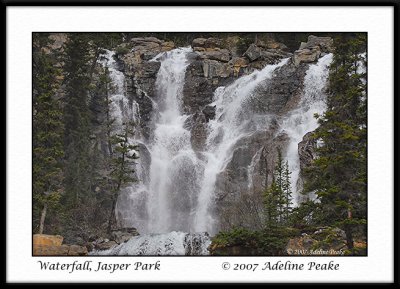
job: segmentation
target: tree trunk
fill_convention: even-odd
[[[47,212],[47,204],[45,203],[42,210],[41,215],[40,221],[39,232],[37,233],[42,234],[43,234],[44,229],[44,225],[45,219]]]
[[[351,250],[353,249],[353,238],[351,225],[347,224],[344,229],[345,231],[346,237],[346,241],[348,249]],[[348,219],[352,219],[352,213],[351,209],[348,209],[347,212],[347,217]],[[350,204],[350,199],[349,202]]]
[[[115,213],[116,199],[118,199],[114,196],[112,204],[112,206],[109,218],[108,227],[107,232],[110,233],[111,233],[111,230],[114,223],[115,217]]]
[[[344,229],[346,237],[346,243],[349,250],[353,250],[353,239],[352,230],[350,225],[346,225],[345,229]]]

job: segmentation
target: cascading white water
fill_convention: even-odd
[[[284,59],[278,65],[268,65],[263,69],[240,78],[227,87],[221,87],[216,90],[214,94],[214,101],[211,105],[216,105],[216,115],[214,120],[210,120],[208,124],[208,135],[206,143],[206,150],[204,154],[206,158],[206,162],[203,179],[200,186],[201,189],[199,193],[196,210],[194,227],[196,231],[206,231],[211,233],[215,233],[214,220],[213,216],[210,212],[213,202],[216,179],[219,173],[222,172],[232,156],[232,149],[237,141],[253,133],[257,128],[253,122],[252,113],[246,109],[245,102],[251,95],[255,88],[264,80],[271,78],[275,69],[287,63],[288,59]]]
[[[135,226],[142,235],[131,239],[128,243],[119,245],[107,251],[96,251],[91,254],[120,255],[185,255],[208,254],[207,247],[210,242],[207,232],[212,235],[216,233],[216,221],[212,212],[215,199],[215,187],[218,176],[226,167],[231,160],[235,146],[239,141],[259,131],[266,131],[271,116],[267,114],[255,114],[247,104],[257,86],[272,78],[276,69],[286,64],[289,59],[284,59],[275,65],[268,65],[263,69],[239,78],[227,87],[219,87],[214,94],[215,118],[207,123],[207,134],[206,145],[203,151],[195,152],[191,145],[191,133],[187,125],[190,116],[183,113],[182,104],[182,95],[186,69],[189,64],[187,57],[192,48],[179,48],[158,55],[150,61],[159,61],[161,65],[157,75],[156,86],[156,97],[152,99],[153,109],[152,122],[153,128],[147,141],[138,137],[134,140],[141,145],[145,154],[140,155],[136,169],[138,181],[121,193],[116,210],[118,219],[126,226]],[[299,163],[297,147],[304,134],[315,129],[317,124],[313,116],[315,112],[320,113],[325,109],[323,89],[328,75],[328,67],[333,55],[325,55],[316,65],[310,65],[304,84],[304,95],[298,109],[294,110],[281,122],[281,130],[288,133],[290,141],[286,156],[292,173],[292,190],[296,192],[296,185],[299,173]],[[108,68],[116,91],[110,98],[119,105],[113,105],[114,116],[120,118],[119,125],[126,118],[134,118],[138,116],[137,103],[129,107],[129,102],[126,96],[124,75],[116,69],[116,64],[111,51],[107,51],[102,64]],[[251,176],[262,149],[261,147],[253,157],[248,169]],[[252,179],[250,177],[248,185],[250,191]]]
[[[115,121],[115,127],[116,129],[120,128],[125,121],[130,121],[139,122],[140,119],[139,114],[139,108],[138,104],[134,101],[129,101],[126,92],[126,88],[125,75],[121,71],[117,70],[117,66],[116,62],[114,58],[115,52],[109,50],[105,50],[105,52],[100,59],[99,62],[103,67],[108,68],[109,72],[109,77],[111,78],[111,82],[114,87],[111,89],[110,98],[110,106],[111,116]]]
[[[333,58],[333,54],[327,54],[318,60],[317,64],[311,64],[308,69],[305,76],[303,94],[298,108],[289,113],[288,117],[284,118],[280,127],[281,128],[280,132],[286,132],[290,139],[287,149],[285,158],[288,160],[289,168],[291,172],[291,189],[293,193],[293,199],[295,207],[299,202],[299,192],[298,183],[300,171],[300,163],[298,151],[298,145],[302,140],[305,134],[315,130],[318,126],[317,120],[314,116],[316,113],[320,115],[326,110],[326,95],[324,91],[329,74],[329,66]]]
[[[185,122],[189,116],[182,114],[182,93],[186,68],[189,64],[186,57],[192,48],[179,48],[158,56],[162,62],[157,76],[156,85],[158,97],[157,105],[158,113],[155,117],[155,126],[152,143],[148,145],[151,156],[149,192],[149,200],[147,204],[149,214],[148,227],[148,232],[157,233],[164,233],[176,230],[191,231],[191,211],[196,193],[196,182],[199,163],[195,153],[191,146],[190,138],[191,134],[189,130],[185,128]],[[180,179],[187,174],[190,179]]]

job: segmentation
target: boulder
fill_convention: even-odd
[[[70,248],[70,246],[66,245],[34,245],[33,248],[33,255],[36,256],[67,256]]]
[[[119,244],[127,242],[130,239],[135,236],[138,236],[139,234],[136,228],[122,228],[124,229],[113,230],[111,233],[111,237],[109,238],[113,241],[114,241]]]
[[[261,47],[265,49],[277,49],[285,51],[288,51],[289,49],[285,44],[278,42],[272,39],[269,39],[265,41],[258,39],[257,40],[255,44],[257,45],[255,46]]]
[[[204,47],[207,49],[221,48],[223,47],[224,41],[222,39],[216,38],[208,38],[204,43]]]
[[[167,51],[169,51],[175,48],[175,46],[174,42],[170,41],[166,41],[168,42],[162,42],[161,45],[161,50],[162,52]]]
[[[61,246],[61,245],[63,241],[63,237],[59,235],[52,235],[38,234],[34,234],[33,237],[33,245],[36,246]]]
[[[118,245],[118,243],[114,241],[110,241],[106,239],[107,241],[99,243],[95,243],[94,245],[94,249],[101,250],[107,250],[117,245]]]
[[[162,51],[167,51],[169,46],[172,44],[170,43],[167,44],[168,46],[163,46],[163,41],[160,40],[154,37],[145,37],[143,38],[132,38],[131,41],[132,46],[132,50],[135,56],[135,61],[133,61],[137,63],[142,61],[140,60],[149,60],[151,59]]]
[[[300,167],[302,172],[305,167],[308,167],[315,158],[316,156],[316,150],[317,144],[316,139],[312,137],[313,133],[314,132],[310,132],[305,135],[304,135],[303,139],[298,145],[298,151],[300,162]]]
[[[216,106],[207,105],[202,111],[206,119],[206,123],[207,122],[211,119],[214,119],[215,117],[216,110]]]
[[[255,45],[256,44],[251,44],[244,54],[250,61],[253,61],[257,59],[261,56],[261,48]]]
[[[203,62],[203,74],[205,78],[221,77],[224,78],[229,77],[231,73],[231,67],[227,64],[229,63],[222,63],[218,61],[214,60],[205,59]]]
[[[203,38],[197,38],[192,41],[192,45],[191,45],[193,48],[198,47],[204,47],[205,43],[207,39]]]
[[[71,256],[83,256],[88,254],[88,251],[86,247],[77,245],[70,245],[69,248],[68,255]]]
[[[51,235],[35,234],[33,237],[33,255],[38,256],[80,256],[88,254],[87,248],[83,246],[75,245],[70,245],[62,244],[63,237],[58,235]]]
[[[191,45],[195,51],[209,51],[214,50],[217,48],[223,48],[224,44],[224,42],[222,39],[216,38],[197,38],[193,40]]]
[[[206,51],[202,53],[201,52],[201,57],[208,59],[215,60],[223,62],[228,62],[230,59],[230,54],[228,50],[226,49],[220,49],[222,50]]]
[[[302,49],[306,48],[307,44],[306,42],[301,42],[300,46],[298,50],[302,50]]]
[[[300,49],[309,48],[309,49],[313,47],[318,46],[319,47],[321,52],[329,53],[333,52],[334,48],[333,47],[333,39],[330,37],[319,37],[312,35],[310,35],[306,44],[305,45],[301,44]]]
[[[319,46],[309,48],[305,48],[301,50],[297,50],[295,51],[292,59],[295,66],[299,66],[301,62],[302,63],[309,63],[317,61],[321,54],[321,50],[320,50]]]
[[[233,68],[233,73],[235,77],[238,77],[240,73],[241,69],[242,69],[248,66],[249,61],[247,58],[241,57],[234,57],[229,61],[229,65]]]
[[[130,39],[131,43],[135,44],[152,43],[160,44],[163,42],[155,37],[138,37],[136,38],[132,38],[131,41]]]
[[[238,48],[240,41],[240,37],[238,36],[230,36],[224,39],[224,48],[228,49],[231,55],[235,57],[236,57],[240,56],[238,50],[239,50]]]

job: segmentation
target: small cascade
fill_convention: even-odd
[[[319,61],[315,64],[311,64],[308,69],[304,81],[304,86],[303,95],[298,108],[290,112],[288,116],[283,119],[280,128],[280,132],[286,133],[290,139],[289,142],[285,157],[288,161],[291,174],[291,188],[294,198],[294,206],[298,205],[300,196],[298,192],[302,189],[298,186],[299,175],[300,177],[300,161],[298,151],[298,145],[302,140],[305,134],[315,130],[318,126],[317,119],[313,116],[317,114],[321,115],[326,109],[326,97],[325,90],[329,73],[329,66],[332,61],[333,56],[332,54],[328,54],[319,59]]]

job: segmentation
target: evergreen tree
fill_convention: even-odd
[[[60,86],[60,80],[61,71],[57,66],[53,55],[44,52],[44,49],[50,42],[47,34],[35,33],[33,35],[33,177],[33,207],[34,215],[40,214],[39,222],[34,216],[34,230],[40,234],[44,231],[45,220],[48,210],[51,210],[58,205],[62,188],[63,172],[62,162],[64,153],[63,148],[63,133],[62,112],[58,101],[55,96],[56,92]]]
[[[131,138],[134,133],[132,123],[125,123],[122,132],[112,136],[111,141],[113,148],[113,153],[111,157],[111,161],[109,179],[111,194],[111,207],[108,225],[108,232],[110,232],[115,223],[115,208],[119,193],[123,185],[136,181],[133,177],[134,172],[133,165],[135,164],[134,160],[138,158],[136,151],[137,146],[133,145]]]
[[[291,173],[289,169],[289,165],[287,160],[286,162],[283,171],[283,184],[282,188],[284,201],[284,209],[283,207],[284,213],[284,217],[286,222],[289,222],[289,218],[292,208],[292,197],[291,184],[290,177]]]
[[[275,168],[273,176],[273,180],[271,185],[264,193],[264,206],[265,218],[266,226],[270,228],[276,226],[286,224],[289,220],[289,216],[291,209],[292,199],[292,195],[290,185],[290,173],[288,166],[288,162],[285,163],[282,156],[281,150],[278,147],[278,157]]]
[[[321,214],[314,216],[321,223],[325,225],[333,225],[341,228],[346,232],[347,245],[349,249],[353,249],[353,232],[356,227],[366,223],[366,110],[366,73],[360,71],[360,65],[367,65],[362,54],[365,50],[366,41],[364,33],[354,37],[344,34],[335,39],[335,48],[334,59],[330,67],[328,106],[327,111],[321,116],[317,116],[320,125],[314,134],[316,139],[320,140],[321,145],[317,150],[318,157],[307,171],[307,181],[305,185],[305,191],[314,191],[318,197]]]
[[[90,176],[91,172],[89,155],[90,151],[90,112],[88,108],[88,91],[90,82],[89,71],[90,73],[88,37],[84,34],[78,33],[71,33],[65,49],[65,68],[66,76],[65,91],[66,91],[64,111],[65,133],[65,138],[64,142],[66,163],[65,164],[65,179],[66,201],[70,207],[75,207],[83,201],[90,191],[91,187]]]

